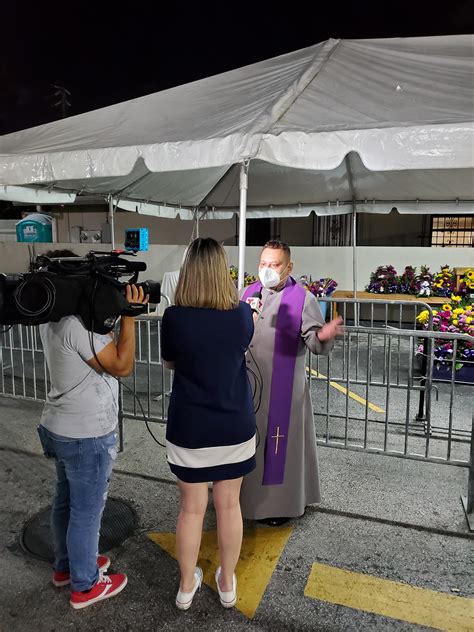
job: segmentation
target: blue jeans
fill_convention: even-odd
[[[81,439],[69,438],[52,433],[40,424],[38,432],[45,456],[55,459],[57,476],[56,491],[51,514],[51,525],[54,543],[55,569],[61,572],[70,571],[71,586],[73,591],[84,591],[90,589],[98,581],[99,575],[97,561],[100,526],[113,465],[117,455],[116,443],[117,435],[115,430],[104,436]]]

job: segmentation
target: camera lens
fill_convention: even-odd
[[[137,284],[138,287],[142,286],[145,295],[149,294],[149,303],[158,304],[161,300],[161,288],[160,283],[154,281],[149,280]]]

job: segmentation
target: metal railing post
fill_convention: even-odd
[[[467,496],[461,496],[461,499],[470,531],[474,531],[474,414],[472,420],[470,450],[470,458],[468,474]]]

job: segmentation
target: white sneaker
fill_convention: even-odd
[[[182,610],[186,610],[190,608],[192,604],[194,596],[197,591],[201,586],[203,578],[203,573],[202,568],[196,567],[194,574],[195,579],[195,583],[194,587],[192,591],[187,593],[179,590],[176,598],[176,605],[178,609]]]
[[[231,591],[221,591],[219,584],[219,580],[221,569],[221,567],[218,567],[215,576],[216,583],[221,605],[225,608],[231,608],[236,605],[237,599],[237,595],[236,590],[237,582],[235,574],[233,574],[233,587]]]

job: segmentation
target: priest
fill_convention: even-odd
[[[247,362],[251,381],[256,380],[257,427],[258,431],[257,468],[244,478],[241,493],[241,507],[244,518],[263,521],[272,526],[279,526],[291,518],[303,515],[307,505],[320,502],[320,489],[315,431],[311,399],[306,374],[306,349],[315,354],[327,355],[331,351],[335,337],[343,333],[341,317],[325,323],[315,297],[291,277],[293,267],[290,248],[286,243],[272,240],[266,243],[261,252],[258,281],[246,288],[241,299],[254,306],[255,332],[247,354]]]

